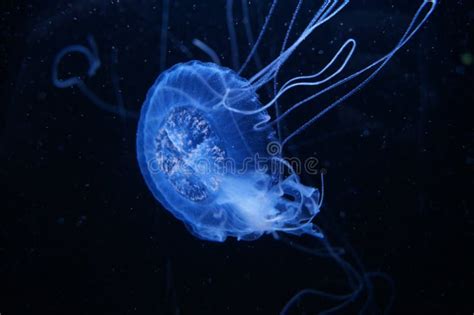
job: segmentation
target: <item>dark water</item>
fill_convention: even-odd
[[[198,240],[156,202],[143,181],[135,157],[136,121],[100,110],[76,88],[58,89],[51,84],[51,67],[55,55],[66,45],[85,44],[88,34],[96,40],[102,65],[95,76],[86,80],[87,86],[108,103],[118,103],[113,82],[118,78],[120,98],[127,110],[138,112],[148,89],[162,69],[190,59],[209,60],[208,56],[191,44],[196,37],[215,49],[225,66],[231,66],[231,46],[228,40],[224,1],[171,1],[166,57],[161,56],[162,3],[158,1],[3,1],[0,21],[2,38],[0,46],[2,70],[0,140],[2,203],[0,214],[0,314],[277,314],[296,291],[308,287],[343,294],[349,289],[344,274],[331,259],[312,257],[268,236],[252,242],[228,241],[222,244]],[[442,1],[428,23],[388,65],[371,84],[291,142],[287,153],[301,157],[316,156],[327,171],[325,204],[316,220],[334,245],[354,250],[346,260],[369,271],[385,271],[395,282],[393,314],[473,314],[474,279],[472,198],[474,157],[472,120],[473,92],[473,55],[472,38],[474,11],[468,1]],[[420,1],[354,1],[339,15],[309,38],[281,71],[281,82],[301,73],[316,73],[348,37],[357,38],[359,45],[347,72],[353,71],[386,53],[399,39]],[[264,64],[276,57],[295,3],[282,0],[258,51]],[[292,131],[326,103],[343,95],[343,88],[302,109],[284,123],[284,132]],[[84,75],[88,65],[81,55],[70,55],[60,65],[60,75]],[[250,3],[254,36],[263,22],[270,3],[263,1]],[[329,302],[308,297],[291,310],[296,314],[314,314]],[[235,12],[241,63],[248,52],[239,3]],[[374,279],[375,305],[386,306],[391,293],[385,282]],[[305,3],[295,28],[301,31],[317,4]],[[304,88],[281,102],[288,105],[313,90]],[[318,187],[320,177],[303,175],[304,182]],[[343,312],[350,314],[361,308],[361,299]],[[316,240],[304,238],[295,240],[311,246]],[[243,76],[249,76],[256,71],[254,62]],[[269,99],[265,89],[261,90],[262,100]]]

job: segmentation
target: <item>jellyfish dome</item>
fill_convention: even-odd
[[[202,239],[217,241],[223,241],[230,236],[238,239],[253,240],[266,233],[281,231],[298,235],[305,233],[319,236],[319,231],[311,222],[319,211],[320,194],[317,189],[305,186],[300,181],[281,157],[278,141],[272,128],[255,128],[260,124],[268,121],[270,117],[259,101],[255,90],[249,82],[230,69],[211,63],[193,61],[176,65],[160,75],[149,91],[141,111],[137,134],[137,154],[140,168],[147,184],[156,199],[177,218],[181,220],[194,235]],[[275,164],[289,168],[291,172],[283,178],[275,172]],[[257,113],[253,115],[244,114],[253,111]]]

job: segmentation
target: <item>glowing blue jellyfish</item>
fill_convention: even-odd
[[[233,70],[222,66],[217,53],[199,39],[194,39],[193,44],[209,56],[213,63],[194,61],[178,64],[161,73],[149,90],[139,118],[136,148],[141,173],[155,198],[178,219],[182,220],[191,232],[201,239],[223,242],[229,237],[246,240],[255,239],[266,233],[271,233],[296,248],[310,254],[331,257],[347,276],[349,291],[345,294],[333,294],[311,289],[300,290],[283,307],[281,314],[286,314],[293,305],[307,295],[324,297],[339,304],[325,311],[329,313],[346,307],[365,291],[366,301],[359,312],[374,311],[372,279],[376,277],[383,279],[392,287],[391,279],[381,272],[366,272],[353,253],[358,266],[354,267],[343,258],[343,250],[332,247],[314,221],[322,205],[324,191],[303,184],[297,173],[282,155],[285,145],[306,128],[367,84],[408,41],[420,28],[436,8],[437,0],[424,0],[398,42],[387,54],[358,71],[340,78],[356,50],[356,41],[351,38],[344,42],[327,64],[319,72],[293,78],[280,86],[278,79],[279,72],[301,43],[319,27],[330,20],[348,4],[350,0],[325,0],[293,43],[289,39],[304,0],[297,1],[277,58],[265,66],[257,52],[278,2],[273,0],[260,32],[254,39],[250,23],[248,1],[241,1],[245,35],[251,47],[250,52],[241,66],[233,13],[233,0],[226,0],[227,8],[226,17],[232,51],[231,59]],[[89,89],[81,77],[59,78],[58,70],[62,57],[74,53],[84,55],[89,63],[87,76],[92,77],[101,65],[94,39],[89,37],[89,47],[78,45],[68,46],[59,52],[53,63],[52,80],[57,88],[78,87],[82,93],[103,110],[129,118],[138,116],[135,112],[126,110],[119,92],[117,76],[112,73],[112,80],[116,93],[116,106],[104,101]],[[294,131],[283,137],[280,125],[289,113],[322,95],[347,83],[354,83],[355,87],[311,117]],[[163,70],[166,64],[167,39],[174,40],[167,34],[170,0],[163,0],[163,10],[159,66]],[[281,111],[279,101],[282,96],[302,86],[320,88],[311,95],[285,107],[286,111]],[[278,232],[297,235],[308,234],[317,238],[323,245],[322,249],[308,248],[289,241]],[[241,75],[253,59],[259,71],[247,79]],[[272,97],[267,103],[261,103],[257,92],[264,86]],[[178,44],[185,55],[190,56],[190,51],[182,44]],[[112,51],[112,67],[117,61],[117,50]],[[273,119],[268,113],[271,109],[274,114]],[[392,295],[387,310],[393,301]]]
[[[229,235],[241,239],[254,239],[266,232],[281,231],[298,234],[302,233],[319,234],[311,222],[319,210],[319,190],[302,185],[295,173],[278,183],[270,171],[271,161],[285,163],[280,156],[268,153],[267,146],[278,143],[274,131],[270,128],[256,129],[257,125],[267,122],[271,117],[264,111],[251,84],[233,71],[211,63],[193,62],[176,65],[161,75],[150,90],[141,114],[137,137],[137,150],[140,167],[148,185],[156,198],[178,218],[184,221],[189,229],[200,238],[216,241],[224,241]],[[235,113],[228,108],[257,112],[253,115]],[[248,157],[259,157],[257,161]]]
[[[324,68],[317,73],[294,78],[283,84],[269,103],[261,104],[257,92],[262,86],[275,80],[280,69],[302,42],[317,28],[328,21],[347,5],[349,1],[332,1],[326,0],[297,39],[286,47],[289,33],[301,4],[299,1],[279,56],[247,80],[240,75],[255,53],[277,1],[273,2],[270,11],[249,55],[238,72],[212,63],[193,61],[176,65],[161,74],[150,89],[141,111],[137,135],[137,155],[141,171],[154,197],[187,226],[194,235],[205,240],[223,241],[229,236],[247,240],[255,239],[265,233],[284,232],[299,235],[304,233],[319,237],[324,236],[312,221],[321,207],[322,195],[318,189],[304,185],[292,168],[281,156],[281,149],[291,139],[319,118],[365,85],[418,30],[432,12],[436,4],[436,0],[424,0],[401,39],[389,53],[361,70],[335,82],[291,106],[272,120],[267,111],[282,95],[299,86],[318,86],[335,78],[344,70],[356,48],[356,40],[348,39]],[[314,116],[295,131],[283,138],[274,129],[287,114],[322,94],[356,78],[360,78],[361,82],[349,92]],[[229,26],[233,49],[233,66],[238,69],[238,59],[234,26]],[[231,1],[228,1],[228,17],[232,18]],[[209,50],[201,41],[194,44]]]

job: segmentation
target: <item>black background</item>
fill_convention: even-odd
[[[110,73],[117,72],[126,109],[138,112],[148,88],[160,72],[161,1],[114,1],[2,1],[0,58],[2,70],[0,118],[1,195],[0,218],[0,314],[276,314],[297,290],[308,287],[344,294],[348,288],[344,274],[331,259],[310,256],[268,236],[252,242],[211,243],[197,239],[155,201],[142,179],[135,157],[136,122],[98,109],[75,88],[57,89],[50,83],[52,60],[61,48],[71,44],[86,44],[87,35],[94,36],[103,64],[95,76],[85,81],[104,101],[116,102]],[[325,203],[316,221],[327,233],[333,245],[352,249],[356,254],[345,258],[356,267],[358,258],[366,271],[385,271],[395,282],[393,314],[470,314],[474,313],[473,205],[472,201],[474,156],[472,114],[473,98],[472,29],[474,10],[467,1],[442,1],[428,23],[367,87],[292,141],[287,154],[301,157],[316,156],[327,171]],[[308,40],[282,70],[281,82],[300,73],[316,72],[350,35],[360,42],[348,71],[357,69],[392,48],[421,1],[355,1]],[[166,67],[193,58],[208,61],[208,57],[190,43],[197,37],[218,51],[224,65],[231,66],[224,1],[181,1],[171,1]],[[259,51],[263,61],[270,62],[277,54],[295,3],[282,0]],[[344,88],[302,109],[283,124],[286,132],[293,130],[329,101],[342,95]],[[85,75],[86,60],[79,55],[70,55],[61,62],[60,74]],[[269,7],[269,0],[251,3],[251,19],[255,36]],[[310,297],[291,310],[296,314],[313,314],[329,303]],[[235,5],[240,59],[248,53],[241,17],[240,5]],[[376,305],[387,305],[389,291],[384,281],[374,280]],[[295,28],[300,31],[318,4],[305,3]],[[304,89],[281,100],[284,107],[312,90]],[[302,175],[303,182],[319,187],[319,176]],[[293,240],[311,246],[318,241],[302,237]],[[118,63],[111,68],[112,46],[118,53]],[[360,300],[345,312],[351,313],[360,308]],[[256,69],[253,64],[243,76],[250,76]],[[189,52],[180,51],[178,41],[188,48]],[[260,97],[269,99],[264,89]]]

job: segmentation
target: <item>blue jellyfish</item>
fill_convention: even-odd
[[[264,111],[250,82],[242,78],[233,71],[215,64],[192,61],[177,65],[162,74],[149,91],[140,119],[137,136],[137,154],[142,173],[150,189],[158,200],[177,217],[182,220],[194,235],[207,240],[224,241],[229,235],[241,239],[254,239],[266,232],[281,231],[298,234],[305,233],[320,235],[311,222],[319,210],[320,195],[317,189],[304,186],[295,173],[277,183],[271,173],[272,161],[285,164],[282,157],[270,150],[279,150],[275,132],[270,128],[259,129],[255,127],[270,120],[270,116]],[[228,108],[256,112],[251,115],[236,113]]]
[[[292,105],[283,113],[279,113],[272,119],[267,110],[273,107],[278,108],[278,99],[289,91],[302,86],[319,86],[336,78],[344,69],[350,60],[356,48],[356,40],[348,39],[320,72],[292,78],[279,88],[272,99],[265,104],[259,102],[258,90],[275,80],[280,69],[305,39],[319,27],[330,20],[350,2],[326,0],[320,7],[297,39],[288,44],[288,36],[302,1],[299,1],[279,56],[248,79],[240,75],[252,58],[256,58],[256,49],[264,33],[277,1],[273,2],[261,31],[243,65],[238,69],[238,54],[232,54],[235,71],[217,64],[192,61],[176,65],[161,74],[149,90],[139,118],[136,147],[139,166],[146,183],[156,199],[177,218],[183,221],[192,234],[202,239],[223,242],[229,237],[246,240],[253,240],[266,233],[308,234],[320,238],[324,236],[313,220],[320,210],[323,198],[322,190],[303,184],[294,169],[282,156],[281,151],[289,141],[322,116],[367,84],[418,30],[432,13],[436,4],[436,0],[424,0],[401,38],[394,48],[381,58],[360,70],[337,81]],[[312,117],[293,132],[282,139],[278,125],[289,113],[330,90],[357,78],[362,78],[356,87]],[[233,25],[229,25],[231,43],[234,48],[236,40]],[[206,51],[211,49],[198,40],[194,44]],[[228,18],[232,19],[232,1],[228,1]],[[210,53],[211,58],[217,59],[216,54]]]
[[[223,242],[230,237],[240,240],[254,240],[265,234],[270,234],[298,249],[313,255],[332,257],[346,275],[351,291],[346,294],[337,295],[311,289],[304,289],[295,294],[283,307],[281,314],[286,314],[295,303],[306,295],[314,295],[327,298],[339,304],[325,312],[340,310],[366,290],[366,301],[360,313],[372,306],[372,278],[383,278],[391,286],[391,279],[381,272],[365,272],[357,258],[357,269],[342,258],[343,252],[332,246],[314,220],[323,205],[324,187],[323,175],[320,189],[304,184],[299,176],[299,172],[283,155],[285,146],[305,129],[366,85],[414,35],[431,15],[437,4],[437,0],[423,0],[401,38],[388,53],[361,69],[341,78],[357,47],[356,39],[348,38],[319,72],[299,76],[279,85],[278,74],[304,40],[348,5],[349,0],[324,0],[295,40],[290,40],[297,17],[302,8],[303,0],[297,1],[277,58],[265,65],[257,52],[279,0],[273,0],[259,33],[255,38],[250,24],[248,1],[242,0],[241,4],[246,37],[251,48],[243,63],[239,63],[239,52],[233,16],[233,0],[227,0],[226,18],[230,39],[232,69],[222,66],[218,54],[201,40],[195,39],[191,43],[208,55],[212,62],[191,61],[174,65],[160,74],[148,92],[140,114],[125,109],[119,92],[115,106],[102,100],[88,88],[81,77],[60,79],[58,73],[59,64],[64,56],[74,53],[84,55],[89,63],[87,77],[93,76],[100,66],[97,47],[92,37],[88,39],[89,47],[74,45],[64,48],[54,59],[52,79],[55,86],[61,88],[76,86],[98,107],[124,117],[139,117],[137,133],[136,150],[139,167],[149,189],[157,200],[178,219],[182,221],[193,235],[204,240]],[[328,104],[289,134],[283,135],[281,124],[291,112],[350,82],[355,86],[332,103]],[[169,0],[164,0],[159,65],[163,71],[166,65],[167,38],[173,42],[173,37],[167,33]],[[314,93],[293,103],[280,108],[280,98],[300,87],[314,87]],[[285,234],[299,235],[307,234],[322,242],[323,247],[318,250],[294,243],[286,238]],[[242,75],[252,61],[259,71],[247,77]],[[263,103],[258,94],[264,88],[273,97]],[[178,43],[182,52],[188,56],[191,52],[183,45]],[[118,80],[112,75],[113,86],[118,91]],[[116,62],[116,50],[111,59]]]

